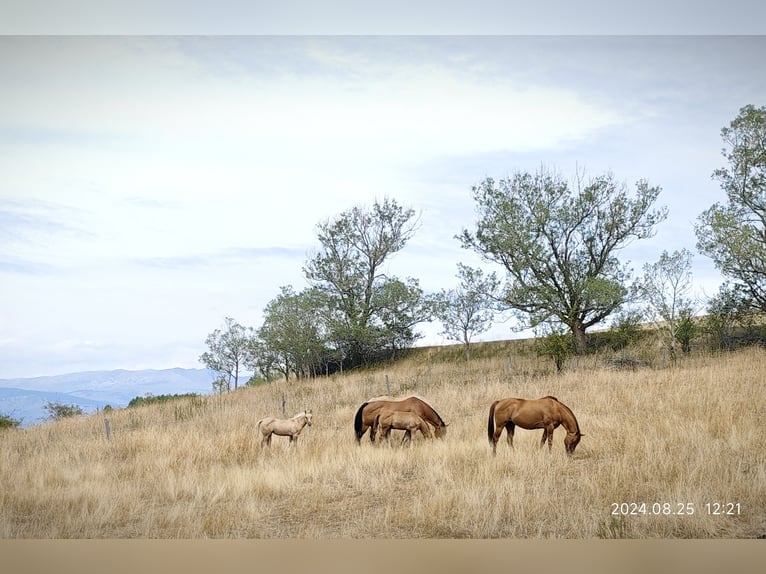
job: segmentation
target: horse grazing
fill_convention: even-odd
[[[263,436],[261,446],[265,445],[270,446],[272,435],[289,436],[289,443],[297,443],[298,436],[306,425],[312,426],[312,410],[305,410],[289,419],[280,419],[273,417],[267,417],[258,421],[256,425],[256,432],[260,432]]]
[[[446,434],[447,424],[435,409],[421,397],[413,395],[403,398],[396,398],[385,396],[370,399],[362,404],[357,410],[354,421],[354,426],[357,442],[361,445],[361,439],[365,432],[372,427],[379,411],[384,408],[393,411],[415,413],[434,428],[434,433],[437,438],[443,438]],[[375,434],[371,429],[370,436],[371,443],[375,441]]]
[[[516,424],[525,429],[544,429],[541,444],[542,449],[547,439],[549,450],[552,449],[553,432],[560,424],[568,431],[564,441],[566,453],[570,456],[574,451],[582,436],[578,423],[571,409],[552,396],[547,396],[539,399],[529,400],[518,398],[509,398],[497,400],[490,406],[488,422],[488,438],[493,450],[496,455],[496,446],[504,427],[507,432],[507,442],[513,449],[513,435]]]
[[[405,412],[393,411],[389,409],[381,409],[376,416],[371,431],[373,435],[380,429],[381,437],[386,439],[390,446],[390,434],[392,429],[404,430],[405,432],[401,442],[402,446],[406,441],[411,445],[411,438],[414,431],[420,430],[423,436],[428,439],[432,438],[433,434],[429,426],[421,417],[414,413],[410,412]]]

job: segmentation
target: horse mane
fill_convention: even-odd
[[[566,410],[572,418],[574,420],[577,433],[581,434],[578,420],[571,409],[566,405],[560,401],[556,397],[550,396],[549,396],[543,398],[547,398],[552,399],[556,401],[560,406],[562,408]]]

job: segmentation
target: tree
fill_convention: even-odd
[[[386,341],[385,348],[389,350],[393,357],[398,349],[406,348],[423,335],[414,332],[414,326],[431,318],[431,309],[430,302],[426,299],[417,279],[408,278],[406,282],[396,279],[386,281],[382,286],[380,294],[380,307],[377,314],[382,327],[383,340]]]
[[[586,330],[602,321],[628,301],[631,292],[627,284],[631,275],[629,267],[619,262],[615,254],[633,240],[652,236],[656,225],[667,216],[667,208],[651,209],[660,192],[660,187],[651,187],[644,181],[637,182],[635,198],[629,197],[626,185],[617,182],[612,174],[598,176],[585,184],[579,175],[574,190],[557,174],[543,168],[537,173],[517,172],[511,177],[496,182],[490,177],[472,188],[479,218],[474,233],[465,230],[458,237],[464,247],[473,249],[486,260],[501,264],[507,272],[504,301],[531,328],[543,323],[567,326],[573,336],[576,353],[583,354],[586,347]]]
[[[307,280],[327,297],[329,337],[340,354],[353,366],[363,364],[376,355],[380,347],[388,345],[390,338],[383,316],[388,312],[394,313],[389,295],[397,279],[383,273],[382,266],[389,257],[403,248],[414,233],[417,226],[412,209],[405,209],[387,197],[381,202],[375,201],[370,209],[356,206],[333,220],[326,220],[318,225],[318,238],[322,247],[307,262],[303,270]],[[402,331],[399,338],[401,344],[409,344],[407,333]]]
[[[442,324],[443,328],[442,334],[452,340],[462,343],[465,351],[466,360],[470,360],[470,345],[473,337],[485,332],[491,327],[498,309],[497,300],[500,283],[495,273],[485,275],[481,269],[473,269],[458,262],[458,270],[459,286],[453,289],[441,290],[434,298],[434,314]]]
[[[686,248],[669,254],[664,250],[658,261],[652,264],[646,263],[643,268],[644,274],[641,284],[641,292],[647,306],[647,317],[656,321],[663,345],[670,353],[671,359],[675,359],[677,353],[676,342],[682,343],[683,351],[688,353],[690,349],[690,341],[694,334],[693,309],[693,301],[689,296],[691,285],[691,268],[692,254]]]
[[[751,105],[741,108],[739,115],[720,132],[726,147],[721,151],[729,163],[729,167],[716,170],[712,177],[720,182],[727,196],[727,204],[716,203],[699,216],[695,228],[698,250],[711,259],[724,276],[743,286],[755,306],[766,312],[766,107],[757,108]]]
[[[250,353],[253,358],[263,366],[266,357],[288,379],[291,371],[299,377],[315,375],[326,354],[325,349],[321,303],[322,294],[315,289],[311,289],[296,293],[291,286],[283,286],[280,290],[280,294],[267,305],[264,311],[264,322],[257,335],[257,339],[261,344],[261,352]]]
[[[205,342],[209,349],[198,358],[206,367],[217,372],[219,376],[214,385],[214,390],[221,392],[224,388],[229,391],[233,380],[235,390],[237,389],[240,372],[248,358],[250,347],[249,342],[252,335],[252,329],[246,328],[235,322],[233,318],[227,317],[225,321],[224,330],[217,329],[208,335]]]
[[[535,338],[535,350],[538,356],[552,358],[559,373],[563,371],[566,360],[573,354],[573,350],[572,337],[566,335],[563,331],[555,329],[549,324],[542,324],[544,332]]]
[[[21,419],[17,419],[7,414],[0,414],[0,429],[11,428],[18,428],[21,424]]]
[[[711,346],[715,349],[730,349],[734,347],[735,341],[735,330],[739,327],[749,327],[753,321],[754,309],[751,303],[749,295],[741,284],[735,285],[727,281],[720,286],[717,294],[708,299],[704,324],[705,330],[711,338]]]

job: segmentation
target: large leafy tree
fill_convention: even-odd
[[[729,125],[720,131],[725,145],[723,153],[730,165],[715,171],[712,176],[719,181],[727,197],[726,203],[716,203],[699,216],[695,229],[698,241],[696,246],[700,252],[711,258],[723,275],[744,287],[754,305],[766,312],[766,107],[757,108],[752,105],[742,107],[739,114]]]
[[[586,182],[579,176],[573,188],[559,175],[543,167],[537,173],[517,172],[512,176],[498,181],[488,178],[472,188],[478,216],[475,233],[465,230],[458,236],[464,247],[473,249],[487,260],[501,264],[508,274],[504,296],[505,302],[525,324],[532,327],[545,323],[564,325],[572,332],[577,353],[585,352],[586,329],[603,321],[629,299],[630,268],[618,260],[617,253],[631,241],[652,236],[656,225],[667,216],[666,208],[652,209],[661,189],[642,180],[637,183],[634,197],[630,196],[626,185],[615,180],[613,174],[605,174]]]
[[[264,323],[258,331],[253,348],[252,357],[255,364],[262,372],[267,369],[259,368],[270,362],[288,379],[291,372],[300,378],[316,374],[327,353],[325,347],[322,296],[316,290],[308,289],[296,294],[291,285],[280,288],[280,294],[267,305],[264,311]]]
[[[458,273],[459,283],[456,288],[442,290],[434,296],[434,314],[442,324],[443,329],[442,334],[455,341],[462,343],[466,356],[466,360],[470,360],[470,345],[473,337],[487,331],[492,325],[498,309],[497,301],[500,282],[495,273],[485,275],[483,271],[458,263]]]
[[[308,281],[326,296],[330,316],[328,320],[329,337],[338,351],[351,366],[362,364],[377,355],[378,349],[387,347],[392,339],[388,328],[399,326],[403,328],[394,339],[401,345],[407,345],[413,339],[406,331],[410,322],[399,317],[393,322],[387,318],[402,311],[392,308],[392,301],[399,304],[390,294],[400,280],[383,273],[383,263],[402,248],[415,232],[417,225],[414,210],[401,207],[392,199],[387,198],[380,202],[376,200],[370,208],[358,206],[318,225],[318,238],[322,246],[305,264],[304,273]]]
[[[227,317],[223,329],[215,329],[205,340],[208,350],[199,357],[199,361],[203,363],[206,367],[217,372],[219,376],[216,384],[230,390],[232,382],[236,391],[240,374],[248,359],[250,350],[250,341],[252,337],[252,329],[243,326],[235,322],[233,318]]]

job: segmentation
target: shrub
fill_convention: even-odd
[[[9,415],[5,414],[0,414],[0,429],[12,428],[16,428],[20,426],[21,420],[14,418]]]
[[[74,404],[67,404],[48,402],[43,408],[48,411],[50,420],[58,420],[75,416],[79,416],[83,414],[83,408]]]

